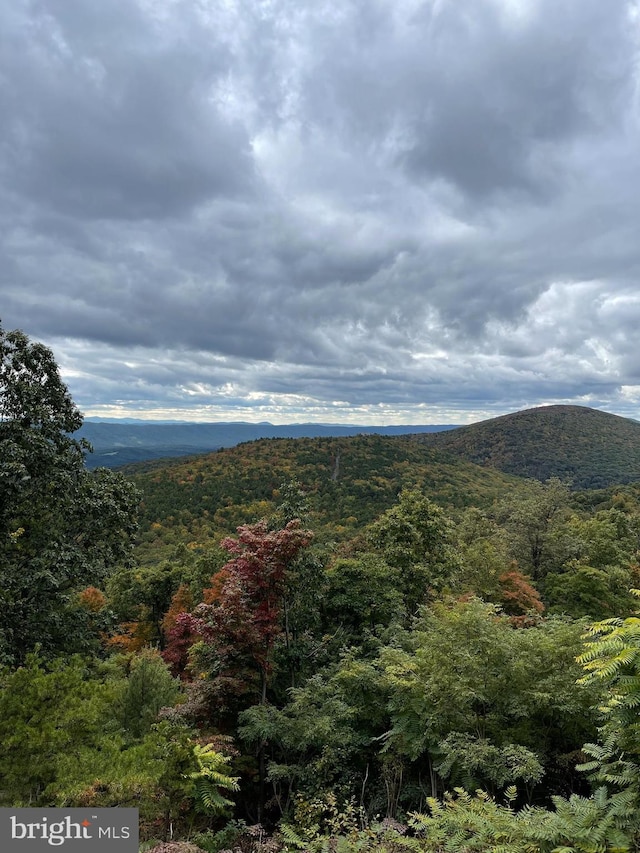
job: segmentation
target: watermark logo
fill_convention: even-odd
[[[139,818],[137,809],[129,808],[69,809],[59,808],[0,808],[0,850],[7,853],[42,853],[56,849],[69,853],[94,853],[138,853]]]

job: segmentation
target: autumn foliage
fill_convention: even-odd
[[[516,564],[512,564],[511,568],[502,574],[499,578],[501,604],[504,612],[516,619],[533,614],[541,614],[545,609],[538,592],[532,585],[523,573],[518,569]]]
[[[139,621],[127,621],[120,624],[118,633],[110,637],[106,638],[106,643],[109,648],[120,651],[125,653],[138,652],[151,644],[152,638],[152,627],[148,621],[141,620]]]
[[[170,607],[162,620],[162,628],[165,645],[163,656],[165,662],[169,665],[174,676],[184,677],[185,671],[188,661],[188,655],[189,649],[197,637],[190,612],[193,607],[193,597],[188,585],[182,583],[172,598]]]
[[[175,673],[184,672],[189,647],[197,640],[204,641],[200,664],[214,669],[220,678],[227,679],[230,686],[242,672],[257,671],[260,675],[263,694],[271,671],[271,658],[274,645],[282,630],[282,604],[287,582],[287,571],[301,550],[311,543],[312,533],[302,528],[299,520],[293,520],[280,530],[270,530],[265,521],[238,527],[238,538],[230,537],[223,540],[222,546],[232,557],[212,579],[211,584],[203,593],[203,601],[192,614],[183,613],[175,616],[167,634],[168,641],[163,657],[173,668]],[[164,623],[169,626],[169,613]]]
[[[80,592],[78,598],[80,605],[87,610],[93,613],[97,613],[105,607],[106,601],[105,595],[96,586],[89,586]]]
[[[163,635],[166,639],[176,625],[179,617],[184,613],[188,613],[192,610],[194,605],[193,596],[188,584],[182,583],[172,597],[170,606],[165,615],[162,621],[162,629]]]

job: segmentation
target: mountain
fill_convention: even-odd
[[[312,527],[332,539],[354,536],[357,531],[395,503],[401,489],[419,487],[435,501],[448,507],[487,506],[519,484],[518,478],[472,464],[419,443],[414,436],[361,435],[357,436],[284,439],[263,439],[185,459],[156,460],[124,467],[124,473],[142,493],[139,560],[152,563],[169,556],[181,542],[190,550],[208,545],[221,535],[235,532],[237,526],[271,514],[281,498],[281,485],[297,481],[308,501]]]
[[[214,450],[264,438],[341,437],[359,435],[397,435],[413,433],[425,433],[454,428],[452,425],[347,426],[332,424],[301,424],[275,425],[268,423],[231,422],[227,423],[153,423],[137,421],[109,421],[99,422],[87,420],[76,435],[88,440],[93,448],[93,453],[87,455],[87,467],[94,468],[99,466],[112,467],[153,459],[208,453]]]
[[[270,514],[279,500],[281,484],[297,480],[307,496],[314,529],[330,538],[351,537],[396,501],[400,489],[418,487],[440,504],[453,508],[489,506],[515,488],[523,477],[545,480],[553,475],[572,482],[575,489],[598,489],[640,480],[640,422],[581,406],[553,406],[531,409],[466,426],[428,434],[331,436],[261,439],[186,459],[150,460],[124,469],[143,494],[139,558],[149,564],[170,556],[179,544],[200,551],[239,525]],[[227,424],[232,439],[235,424]]]
[[[494,418],[450,431],[418,438],[426,446],[450,453],[456,457],[514,475],[542,480],[557,477],[570,482],[574,488],[601,488],[611,485],[640,481],[640,422],[590,408],[570,405],[555,405],[530,409]]]

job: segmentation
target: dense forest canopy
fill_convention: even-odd
[[[640,586],[640,512],[638,487],[631,484],[577,492],[559,478],[528,479],[484,468],[412,438],[380,436],[268,440],[174,463],[154,463],[122,473],[84,467],[85,444],[73,437],[83,420],[59,375],[52,352],[18,332],[0,331],[0,805],[138,806],[143,839],[188,838],[210,853],[232,848],[265,853],[278,850],[575,851],[637,850],[640,830],[640,627],[633,590]]]
[[[460,458],[521,476],[545,480],[555,475],[576,488],[594,489],[640,481],[640,422],[583,406],[556,405],[535,408],[502,416],[442,433],[416,437],[431,447],[448,450]]]

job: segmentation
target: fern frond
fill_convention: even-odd
[[[279,829],[281,835],[285,843],[286,847],[296,850],[304,850],[307,844],[290,824],[285,823],[281,823]]]

